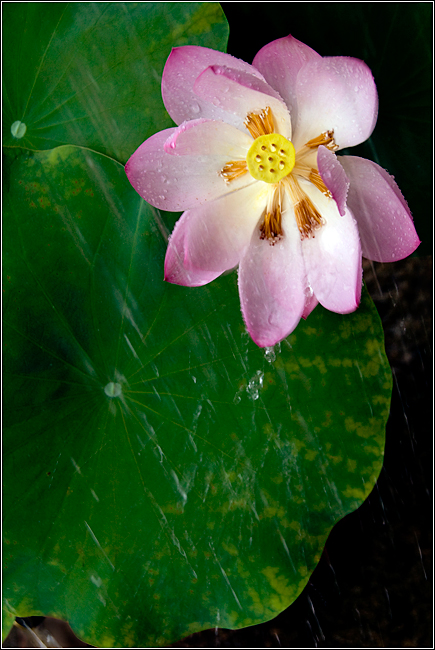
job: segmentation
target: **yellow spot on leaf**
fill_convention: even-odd
[[[258,592],[252,588],[248,588],[248,594],[252,600],[252,605],[250,609],[253,611],[256,616],[263,616],[265,608]]]
[[[222,548],[228,553],[233,556],[237,556],[238,554],[238,549],[234,546],[236,545],[222,543]]]
[[[297,594],[297,590],[294,584],[291,584],[287,578],[281,574],[279,567],[273,567],[269,566],[262,570],[263,575],[266,577],[271,587],[276,592],[275,596],[270,597],[270,602],[273,608],[277,611],[279,611],[287,607],[288,605]]]
[[[364,490],[360,488],[356,488],[349,486],[343,491],[344,496],[348,498],[354,498],[362,502],[366,497],[367,496],[365,490]]]

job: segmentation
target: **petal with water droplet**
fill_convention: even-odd
[[[387,172],[374,162],[353,156],[340,156],[339,159],[350,181],[348,204],[357,222],[361,240],[363,256],[373,261],[386,262],[403,259],[416,250],[420,241],[414,226],[410,210],[394,179]]]
[[[297,325],[303,313],[305,302],[305,289],[306,285],[305,270],[301,252],[300,236],[294,219],[283,216],[284,238],[273,245],[266,239],[261,240],[259,230],[255,229],[248,251],[241,261],[239,269],[239,289],[243,316],[248,330],[254,341],[261,347],[272,346],[287,336]]]
[[[253,181],[252,177],[247,173],[232,181],[230,188],[219,173],[228,161],[228,155],[212,151],[204,145],[204,153],[187,156],[171,155],[165,151],[165,146],[170,147],[172,142],[176,143],[177,128],[159,132],[144,142],[128,160],[125,169],[128,179],[138,193],[149,203],[155,207],[170,211],[180,211],[195,207],[218,198],[247,185]],[[197,148],[197,144],[191,144],[191,148]],[[186,130],[186,141],[190,140]]]

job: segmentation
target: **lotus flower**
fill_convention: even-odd
[[[340,149],[358,145],[371,135],[377,118],[378,98],[372,74],[363,61],[346,57],[322,57],[309,47],[289,35],[263,47],[250,65],[227,54],[196,46],[173,48],[162,75],[162,97],[167,110],[178,127],[159,132],[144,142],[127,162],[126,173],[133,187],[148,203],[162,210],[184,211],[169,240],[165,263],[165,279],[172,283],[193,287],[207,284],[226,271],[238,266],[238,283],[243,317],[251,337],[260,347],[274,345],[294,330],[302,316],[306,318],[318,303],[329,310],[343,314],[354,311],[359,305],[362,282],[362,256],[382,263],[405,258],[420,244],[408,207],[394,179],[377,164],[359,157],[335,155]]]

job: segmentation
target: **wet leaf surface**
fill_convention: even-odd
[[[4,473],[5,595],[7,606],[23,615],[50,614],[68,620],[76,633],[90,643],[106,646],[163,645],[202,628],[246,626],[271,618],[288,606],[304,588],[335,522],[359,506],[372,489],[382,466],[385,424],[389,409],[391,378],[383,347],[383,333],[374,305],[366,293],[357,312],[343,317],[318,307],[279,348],[261,350],[249,339],[241,318],[235,272],[203,288],[186,289],[161,282],[167,230],[160,214],[141,200],[128,183],[122,166],[101,155],[71,146],[20,156],[12,163],[10,191],[5,207],[5,269],[4,314],[6,402]]]
[[[131,3],[41,3],[5,4],[3,16],[7,28],[4,32],[4,46],[7,56],[3,70],[3,146],[45,150],[61,145],[73,144],[91,148],[124,163],[141,143],[156,132],[173,125],[161,101],[161,74],[172,47],[189,44],[200,45],[220,50],[226,47],[228,26],[218,3]]]

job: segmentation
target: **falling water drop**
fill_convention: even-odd
[[[255,400],[259,398],[259,392],[263,385],[264,372],[257,371],[253,378],[249,381],[246,390],[250,399]]]
[[[270,363],[272,363],[276,361],[276,356],[280,351],[280,344],[275,345],[277,346],[265,347],[264,350],[264,356],[266,360]]]

